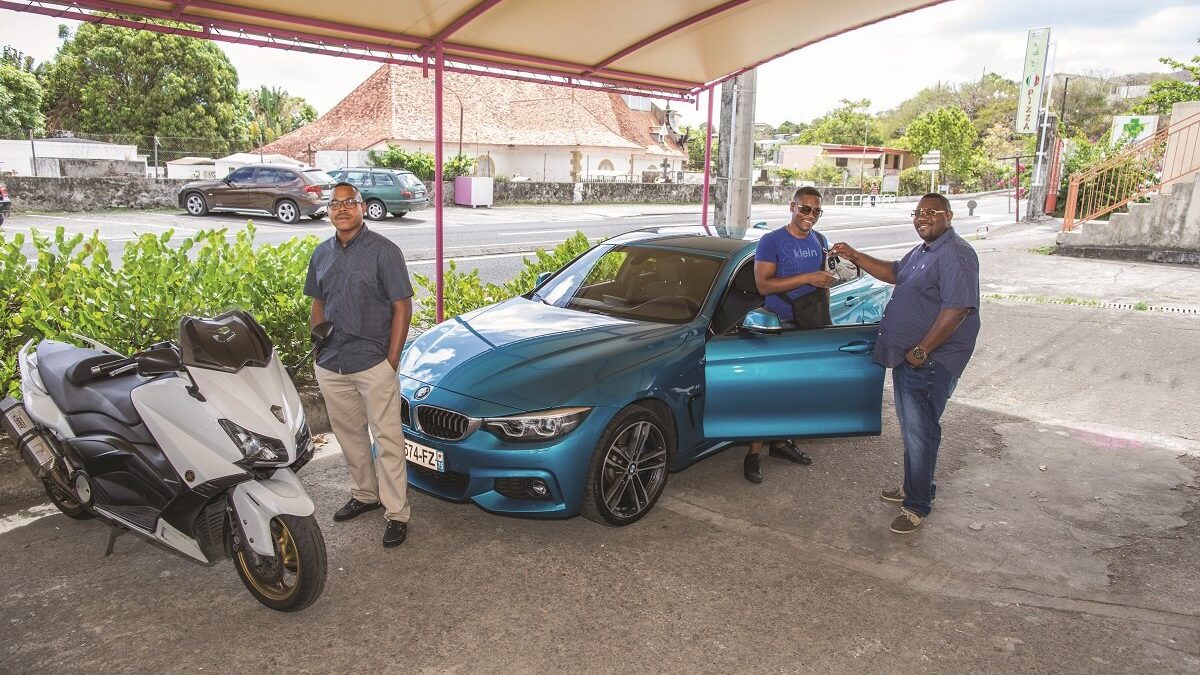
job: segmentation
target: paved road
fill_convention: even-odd
[[[498,282],[509,279],[520,267],[524,252],[553,247],[579,230],[594,240],[645,227],[699,224],[699,207],[686,205],[642,205],[578,205],[508,206],[485,209],[452,208],[445,211],[444,245],[447,257],[457,260],[461,269],[479,268],[483,281]],[[49,232],[62,225],[70,234],[100,232],[115,259],[127,243],[144,234],[158,235],[173,230],[179,237],[193,235],[202,229],[228,228],[230,237],[247,226],[247,217],[220,214],[197,219],[176,211],[144,211],[127,210],[90,213],[54,213],[14,214],[3,226],[7,233],[38,231]],[[908,214],[913,205],[905,203],[875,208],[828,207],[819,227],[833,241],[844,239],[859,248],[903,246],[916,242]],[[412,212],[404,218],[375,223],[370,226],[397,242],[407,253],[414,272],[432,274],[435,239],[433,210]],[[272,220],[254,219],[259,244],[278,243],[299,236],[327,237],[333,229],[327,220],[307,221],[289,227]],[[977,217],[968,217],[965,205],[957,205],[960,232],[971,234],[980,227],[1012,222],[1004,196],[981,199]],[[761,205],[755,207],[751,219],[779,227],[788,219],[785,206]]]

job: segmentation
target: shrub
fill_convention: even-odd
[[[389,144],[385,151],[368,151],[368,160],[373,166],[404,169],[410,171],[423,181],[432,181],[435,173],[435,163],[433,154],[420,150],[408,150]],[[443,180],[451,180],[461,175],[469,175],[474,171],[475,160],[464,155],[456,155],[444,161],[443,168]]]
[[[213,315],[232,308],[248,309],[260,321],[286,363],[300,359],[308,348],[309,300],[301,293],[307,265],[317,241],[313,236],[255,249],[252,223],[230,242],[224,229],[203,231],[172,245],[173,232],[143,236],[126,246],[119,265],[114,264],[98,232],[86,239],[80,233],[68,238],[61,227],[50,237],[35,231],[29,240],[36,257],[31,263],[22,250],[27,241],[21,233],[9,239],[0,233],[0,302],[4,302],[4,320],[0,325],[0,380],[11,395],[19,392],[15,354],[27,340],[54,339],[75,342],[74,333],[91,337],[122,352],[132,353],[152,343],[177,337],[178,320],[185,315]]]

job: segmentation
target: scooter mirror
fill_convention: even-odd
[[[139,373],[143,375],[157,375],[181,371],[182,365],[180,355],[175,349],[168,347],[163,348],[151,349],[135,355],[134,357]]]
[[[326,321],[313,327],[310,332],[311,339],[316,346],[320,347],[328,340],[334,329],[333,323]]]

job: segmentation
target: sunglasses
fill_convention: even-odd
[[[948,212],[946,210],[926,209],[915,209],[911,214],[914,219],[916,218],[925,217],[932,218],[939,214],[944,214]]]
[[[823,213],[823,209],[818,207],[812,207],[808,205],[799,205],[793,204],[795,207],[798,214],[802,216],[807,216],[812,215],[816,218],[820,218]]]
[[[354,207],[355,205],[362,204],[362,200],[356,199],[349,199],[345,200],[331,200],[329,203],[330,210],[335,210],[343,208],[349,209]]]

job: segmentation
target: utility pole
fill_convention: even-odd
[[[31,165],[32,173],[34,177],[38,176],[36,163],[37,157],[36,152],[36,148],[34,140],[34,131],[31,127],[29,131],[29,136],[31,147]]]
[[[756,70],[750,70],[722,84],[722,103],[718,145],[718,165],[714,193],[714,222],[720,235],[740,239],[748,228],[752,193],[754,114],[755,104]]]
[[[1064,83],[1060,108],[1059,122],[1064,126],[1064,132],[1065,134],[1066,111],[1067,94],[1070,77],[1065,75],[1064,76]]]

